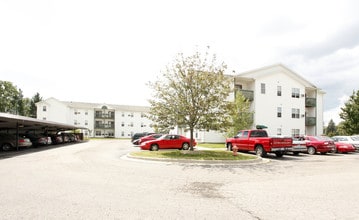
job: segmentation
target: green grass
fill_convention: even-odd
[[[130,154],[133,156],[143,157],[156,158],[182,159],[205,160],[246,160],[255,159],[256,157],[252,155],[240,154],[240,152],[237,156],[233,156],[233,153],[228,151],[205,150],[188,151],[176,150],[161,150],[157,151],[145,151],[131,152]]]
[[[225,143],[198,143],[197,146],[209,148],[221,148],[225,149]]]

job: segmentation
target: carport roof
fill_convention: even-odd
[[[80,127],[72,125],[55,122],[48,121],[27,117],[16,115],[5,113],[0,113],[0,130],[10,129],[14,129],[18,128],[32,130],[39,130],[60,131],[70,130],[81,129],[86,129],[88,128],[82,127]]]

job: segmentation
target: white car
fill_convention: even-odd
[[[356,151],[359,151],[359,137],[357,136],[333,136],[332,139],[334,139],[335,142],[340,142],[349,143],[353,145],[356,149]]]

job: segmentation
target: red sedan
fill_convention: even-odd
[[[142,143],[139,147],[143,150],[147,150],[156,151],[160,149],[177,149],[188,150],[190,147],[190,139],[184,136],[180,135],[168,134],[166,134],[155,140],[150,140]],[[196,142],[197,141],[193,140],[193,146],[196,146]]]
[[[342,153],[355,152],[356,150],[356,148],[351,144],[343,142],[335,142],[336,148],[336,152],[338,153]]]
[[[329,152],[336,152],[334,141],[329,139],[325,137],[317,136],[305,136],[306,146],[307,144],[308,153],[312,155],[317,153],[318,152],[322,154],[325,154]]]
[[[164,135],[162,134],[153,134],[149,135],[142,137],[138,140],[138,145],[140,145],[140,144],[150,140],[154,140]]]

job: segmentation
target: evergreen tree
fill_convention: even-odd
[[[341,109],[340,118],[344,120],[343,123],[343,129],[344,127],[346,133],[350,135],[355,134],[359,134],[359,89],[357,92],[353,91],[353,93],[350,97],[350,98]]]

